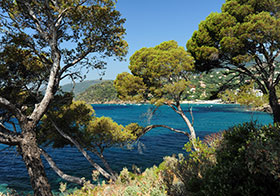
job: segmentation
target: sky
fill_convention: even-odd
[[[126,30],[126,34],[125,39],[128,43],[129,47],[127,56],[125,61],[120,62],[107,59],[107,68],[105,71],[105,75],[101,78],[114,80],[119,73],[125,72],[129,72],[128,65],[129,67],[129,59],[134,53],[136,51],[144,47],[153,47],[165,41],[173,40],[177,41],[180,46],[186,47],[186,43],[191,37],[194,31],[198,29],[199,23],[203,20],[212,12],[220,12],[222,5],[226,0],[146,0],[117,0],[116,8],[126,20],[125,26]],[[95,80],[100,78],[98,70],[91,70],[87,75],[86,80]]]

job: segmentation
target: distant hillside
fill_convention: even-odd
[[[100,83],[103,81],[101,80],[88,80],[78,83],[76,83],[75,86],[74,91],[73,91],[75,95],[77,95],[85,91],[86,89],[95,84]],[[74,84],[71,83],[61,86],[61,88],[64,92],[68,92],[72,91],[73,87],[73,85]]]
[[[217,70],[212,72],[199,74],[194,74],[189,77],[190,83],[187,88],[183,95],[185,100],[205,100],[216,99],[219,92],[223,91],[228,88],[235,89],[239,87],[240,83],[243,83],[239,77],[232,79],[236,74],[228,71],[230,70],[225,71]],[[118,99],[116,90],[113,85],[113,80],[98,81],[94,80],[95,81],[86,81],[82,83],[77,83],[75,90],[75,100],[82,100],[88,103],[105,103],[112,102],[110,103],[120,102],[120,100]],[[246,77],[242,79],[246,81]],[[76,93],[80,91],[82,93]],[[71,89],[70,86],[67,88]],[[88,84],[88,88],[86,88]]]
[[[76,100],[80,100],[84,101],[88,103],[99,103],[112,102],[119,101],[118,97],[117,99],[117,94],[116,90],[113,85],[113,81],[109,80],[105,81],[100,82],[102,83],[95,84],[91,86],[83,92],[79,94],[75,97]]]

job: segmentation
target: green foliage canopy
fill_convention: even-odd
[[[113,57],[122,60],[127,51],[127,44],[123,39],[125,32],[123,25],[125,21],[116,9],[114,0],[68,0],[70,1],[58,0],[43,1],[35,0],[4,0],[0,2],[0,66],[0,111],[0,142],[7,145],[17,146],[18,151],[24,161],[31,180],[31,184],[35,195],[44,195],[48,196],[52,195],[51,190],[44,169],[41,159],[42,149],[39,148],[37,141],[37,128],[40,123],[41,119],[47,112],[59,88],[59,84],[61,80],[67,77],[72,79],[83,78],[83,73],[82,69],[97,68],[104,68],[105,64],[104,57]],[[14,126],[8,127],[4,124],[12,117],[16,118],[19,125],[17,127],[11,120],[9,123]],[[45,88],[44,92],[40,91]]]
[[[279,152],[280,154],[279,147],[279,126],[269,126],[261,127],[253,123],[247,123],[242,125],[236,126],[230,129],[224,134],[224,138],[220,145],[216,151],[217,164],[205,171],[200,191],[208,194],[206,195],[215,195],[219,194],[223,195],[229,193],[236,195],[278,195],[279,193],[280,182],[279,175]]]
[[[40,124],[38,128],[40,132],[39,137],[39,143],[45,145],[50,145],[54,148],[61,148],[67,145],[74,145],[70,141],[66,139],[57,132],[54,127],[52,121],[61,129],[68,135],[78,141],[84,148],[97,150],[101,153],[103,153],[104,149],[114,146],[116,147],[125,146],[131,143],[136,140],[142,131],[142,127],[135,123],[132,123],[126,126],[120,125],[115,122],[110,118],[106,117],[95,117],[95,113],[91,105],[89,105],[82,101],[70,101],[62,106],[53,105],[53,109],[47,113]]]
[[[43,97],[39,97],[39,89],[46,88],[50,73],[52,68],[56,68],[56,72],[54,93],[58,88],[59,82],[63,78],[68,77],[73,79],[82,78],[81,68],[98,68],[102,69],[106,64],[103,57],[109,57],[114,56],[120,60],[127,52],[127,44],[123,39],[125,32],[123,25],[125,21],[117,10],[115,10],[115,2],[110,0],[108,1],[94,1],[90,0],[82,1],[78,0],[64,1],[17,1],[5,0],[0,2],[0,25],[1,29],[0,34],[0,54],[1,58],[0,79],[0,86],[1,96],[19,107],[30,107],[30,110],[34,109],[34,103],[38,103]],[[23,99],[32,100],[33,104],[23,104]]]
[[[165,160],[161,165],[162,172],[165,176],[164,181],[167,186],[167,191],[172,195],[208,195],[212,196],[219,195],[279,195],[280,175],[279,165],[280,161],[279,157],[280,153],[279,142],[280,136],[279,125],[260,126],[253,122],[235,126],[223,132],[209,135],[203,141],[197,140],[199,151],[193,151],[191,143],[185,144],[185,149],[190,153],[186,156],[179,154],[178,159],[174,157],[165,158]]]
[[[131,56],[129,69],[131,70],[131,74],[125,72],[118,75],[114,83],[114,85],[121,99],[128,100],[133,100],[140,101],[144,100],[156,105],[156,106],[167,105],[173,109],[178,115],[180,115],[188,127],[190,132],[177,130],[173,128],[165,126],[164,127],[176,132],[182,133],[188,136],[191,141],[195,141],[196,137],[195,131],[192,124],[185,114],[181,107],[180,102],[182,101],[183,95],[189,84],[189,76],[192,72],[194,67],[194,61],[192,56],[182,47],[178,46],[177,42],[171,40],[162,43],[154,47],[148,48],[143,48],[137,51]],[[150,126],[154,128],[158,126]],[[196,143],[193,143],[195,148]]]
[[[187,44],[188,51],[195,57],[196,63],[196,68],[200,70],[207,70],[218,67],[226,67],[231,65],[239,67],[245,71],[245,64],[253,60],[262,62],[261,56],[263,55],[266,61],[271,60],[273,61],[278,56],[277,52],[279,49],[280,43],[279,31],[280,33],[278,14],[275,10],[278,10],[280,5],[278,1],[268,1],[252,0],[248,1],[232,0],[227,0],[222,9],[222,13],[212,13],[203,21],[199,24],[199,30],[195,31],[192,37]]]
[[[150,101],[155,104],[159,105],[168,100],[171,100],[175,102],[181,101],[182,94],[186,89],[188,85],[188,77],[194,66],[194,59],[185,51],[183,47],[178,46],[177,42],[173,41],[168,41],[160,44],[160,45],[150,48],[143,48],[133,54],[130,59],[130,64],[129,68],[132,74],[126,73],[119,74],[114,84],[121,98],[130,100],[132,99],[141,100],[141,99]]]
[[[187,43],[188,52],[190,52],[195,59],[195,65],[197,70],[204,71],[208,71],[214,68],[226,68],[238,72],[243,75],[248,76],[258,84],[258,88],[265,94],[269,94],[269,103],[273,111],[274,122],[280,122],[280,108],[275,88],[280,80],[279,64],[278,60],[280,53],[280,23],[279,14],[280,4],[278,0],[250,0],[246,1],[240,0],[228,0],[223,4],[221,13],[212,13],[203,21],[199,25],[199,29],[193,33],[192,37]]]
[[[117,10],[115,10],[115,2],[111,0],[101,1],[88,0],[84,1],[75,0],[67,1],[20,1],[5,0],[0,2],[0,54],[1,58],[0,62],[1,66],[0,71],[0,86],[1,98],[7,99],[1,102],[1,109],[7,113],[11,114],[11,110],[7,111],[7,101],[19,108],[28,108],[28,116],[34,109],[34,105],[40,103],[44,97],[44,109],[36,119],[37,124],[51,100],[50,94],[55,94],[59,85],[59,81],[67,77],[72,79],[83,78],[81,68],[98,68],[102,69],[106,64],[103,58],[114,56],[118,59],[122,59],[127,52],[127,44],[123,39],[125,32],[123,25],[125,21]],[[41,89],[47,89],[42,94]],[[1,119],[7,120],[7,115]],[[26,115],[25,111],[21,111]]]

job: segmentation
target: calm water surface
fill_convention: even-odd
[[[140,139],[140,143],[131,150],[115,148],[107,150],[105,154],[113,169],[120,171],[124,166],[130,169],[133,163],[143,170],[148,167],[159,164],[164,156],[181,153],[183,153],[182,147],[187,141],[186,136],[178,134],[162,128],[157,128],[148,133]],[[263,124],[273,123],[270,115],[262,112],[254,112],[248,111],[244,108],[237,105],[213,105],[209,104],[201,105],[192,105],[184,104],[183,109],[187,111],[192,107],[194,119],[194,126],[198,136],[202,138],[208,134],[221,131],[240,123],[256,120]],[[109,116],[115,121],[121,124],[126,125],[133,122],[136,122],[144,126],[151,124],[164,124],[179,129],[183,130],[187,128],[182,119],[172,110],[166,106],[160,107],[152,117],[149,112],[154,109],[151,105],[105,105],[92,105],[96,112],[96,116]],[[22,194],[32,190],[29,182],[29,177],[20,156],[18,156],[14,148],[0,151],[0,192],[4,190],[8,187],[16,190]],[[61,149],[46,149],[56,162],[59,167],[66,173],[91,179],[91,172],[93,169],[79,152],[75,148],[68,147]],[[53,189],[57,189],[61,180],[49,167],[45,162],[47,174]],[[6,147],[0,144],[0,149]]]

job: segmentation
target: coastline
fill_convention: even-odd
[[[218,104],[230,104],[225,102],[224,102],[220,99],[215,99],[213,100],[185,100],[180,103],[183,104],[209,104],[213,105]],[[127,105],[127,104],[131,105],[135,104],[136,105],[147,104],[147,102],[143,102],[127,101],[109,101],[105,102],[100,102],[88,103],[91,104],[112,104]],[[267,105],[265,106],[253,108],[251,108],[248,110],[255,111],[264,112],[268,113],[272,113],[272,111],[269,105]],[[236,103],[230,103],[233,104],[238,104]]]
[[[196,100],[184,101],[180,102],[183,104],[227,104],[225,103],[220,99],[216,99],[214,100]]]
[[[220,99],[216,99],[214,100],[185,100],[180,103],[182,104],[227,104]],[[147,104],[147,102],[143,102],[127,101],[108,101],[104,102],[98,102],[88,103],[91,104]]]

